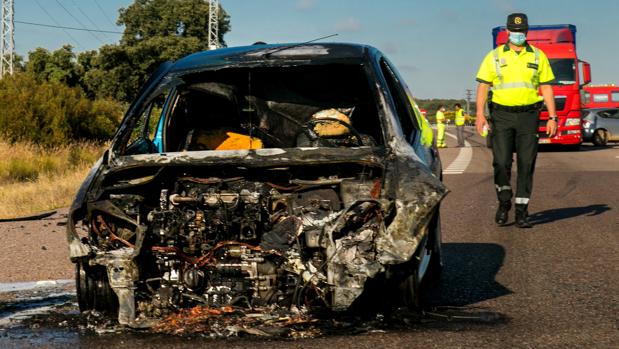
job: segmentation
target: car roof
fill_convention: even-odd
[[[248,65],[268,62],[268,65],[283,65],[287,62],[301,60],[311,64],[317,64],[344,60],[353,63],[361,63],[370,51],[379,51],[367,45],[344,43],[292,43],[290,44],[259,44],[248,46],[233,47],[199,52],[184,57],[175,62],[169,71],[174,72],[202,70],[211,67],[226,65]]]

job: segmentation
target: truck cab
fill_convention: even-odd
[[[582,87],[591,81],[590,64],[579,59],[576,50],[576,26],[569,24],[561,24],[559,25],[530,25],[527,36],[527,42],[543,51],[548,58],[555,77],[552,83],[558,119],[558,127],[557,134],[550,139],[546,134],[546,121],[548,117],[547,108],[543,108],[540,114],[539,137],[539,144],[555,144],[570,145],[578,147],[582,142],[582,128],[581,124],[582,118],[581,91]],[[493,42],[494,48],[508,42],[508,34],[505,26],[493,28]]]

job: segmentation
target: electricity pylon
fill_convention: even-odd
[[[14,54],[14,0],[2,0],[1,22],[0,35],[0,79],[6,74],[13,74]]]
[[[208,46],[209,50],[213,50],[219,48],[219,37],[218,33],[219,33],[218,27],[219,23],[218,18],[219,20],[219,0],[209,0],[209,10],[208,33]]]

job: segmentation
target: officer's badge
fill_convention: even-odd
[[[522,21],[521,17],[515,17],[514,21],[516,25],[517,24],[521,24],[522,22]]]

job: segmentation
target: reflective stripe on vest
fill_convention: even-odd
[[[493,49],[493,54],[495,62],[495,67],[496,73],[500,83],[492,86],[492,90],[496,90],[516,88],[524,88],[537,89],[535,82],[537,79],[538,70],[539,62],[539,51],[537,48],[533,48],[534,52],[534,56],[535,72],[533,75],[533,82],[513,82],[505,83],[500,68],[500,64],[498,50],[501,46],[494,50]]]

